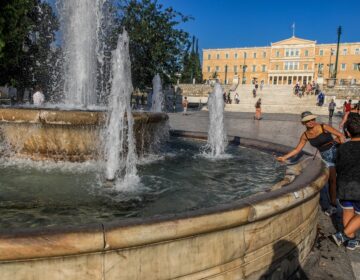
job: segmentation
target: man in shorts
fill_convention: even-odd
[[[360,228],[360,159],[360,118],[355,118],[348,121],[347,126],[348,131],[351,136],[351,141],[344,143],[338,148],[336,161],[337,181],[337,195],[340,205],[343,209],[343,223],[344,229],[342,232],[338,232],[332,236],[337,245],[345,244],[347,249],[354,250],[360,247],[360,241],[356,239],[356,233]]]

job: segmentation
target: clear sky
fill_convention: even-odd
[[[200,49],[205,48],[220,48],[252,46],[266,46],[274,42],[288,38],[292,36],[292,25],[295,21],[295,36],[305,39],[315,40],[319,43],[335,43],[337,39],[336,29],[340,24],[343,29],[342,42],[360,42],[360,0],[344,0],[340,1],[330,0],[306,0],[294,1],[290,0],[284,1],[274,0],[163,0],[157,2],[166,6],[171,6],[176,10],[184,14],[193,16],[194,20],[181,25],[182,28],[199,38]]]

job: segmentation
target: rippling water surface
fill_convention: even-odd
[[[229,146],[226,151],[227,155],[220,159],[215,160],[202,156],[201,147],[206,143],[198,141],[172,138],[158,155],[148,155],[141,159],[138,168],[141,181],[136,191],[128,192],[118,192],[111,188],[105,188],[103,182],[104,165],[100,162],[72,163],[35,162],[5,158],[0,159],[0,229],[40,227],[49,227],[57,225],[84,224],[124,219],[131,217],[147,217],[167,213],[171,214],[229,203],[246,197],[269,187],[280,180],[284,174],[284,167],[275,162],[273,156],[261,151],[235,146]]]

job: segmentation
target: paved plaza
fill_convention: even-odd
[[[332,241],[331,234],[335,233],[341,225],[341,213],[331,219],[321,212],[318,227],[318,237],[303,269],[308,278],[312,280],[326,280],[330,279],[343,280],[351,280],[360,279],[360,258],[359,251],[355,251],[351,252],[343,247],[339,247]],[[290,146],[296,146],[300,136],[304,129],[299,120],[299,116],[290,114],[264,114],[263,119],[259,121],[253,120],[254,113],[245,113],[225,112],[225,124],[228,134],[248,138],[255,138],[272,142],[284,144]],[[206,132],[208,127],[208,112],[200,111],[192,111],[188,115],[176,114],[169,114],[171,128],[176,130],[195,131]],[[334,117],[332,124],[337,129],[341,119],[340,117]],[[324,116],[320,116],[317,121],[328,124],[329,122],[328,117]],[[307,144],[305,150],[312,153],[315,151]]]

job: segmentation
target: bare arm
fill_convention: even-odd
[[[325,125],[323,125],[325,131],[326,131],[336,136],[336,137],[338,141],[338,142],[343,143],[345,142],[345,136],[340,132],[334,128],[328,125],[323,124]]]
[[[286,160],[289,158],[296,155],[301,152],[305,145],[307,141],[305,134],[302,134],[302,135],[298,144],[296,148],[291,151],[283,156],[277,157],[276,159],[281,162],[287,161]]]
[[[342,120],[340,124],[339,123],[339,128],[343,128],[344,125],[347,120],[350,113],[351,112],[345,112]]]

